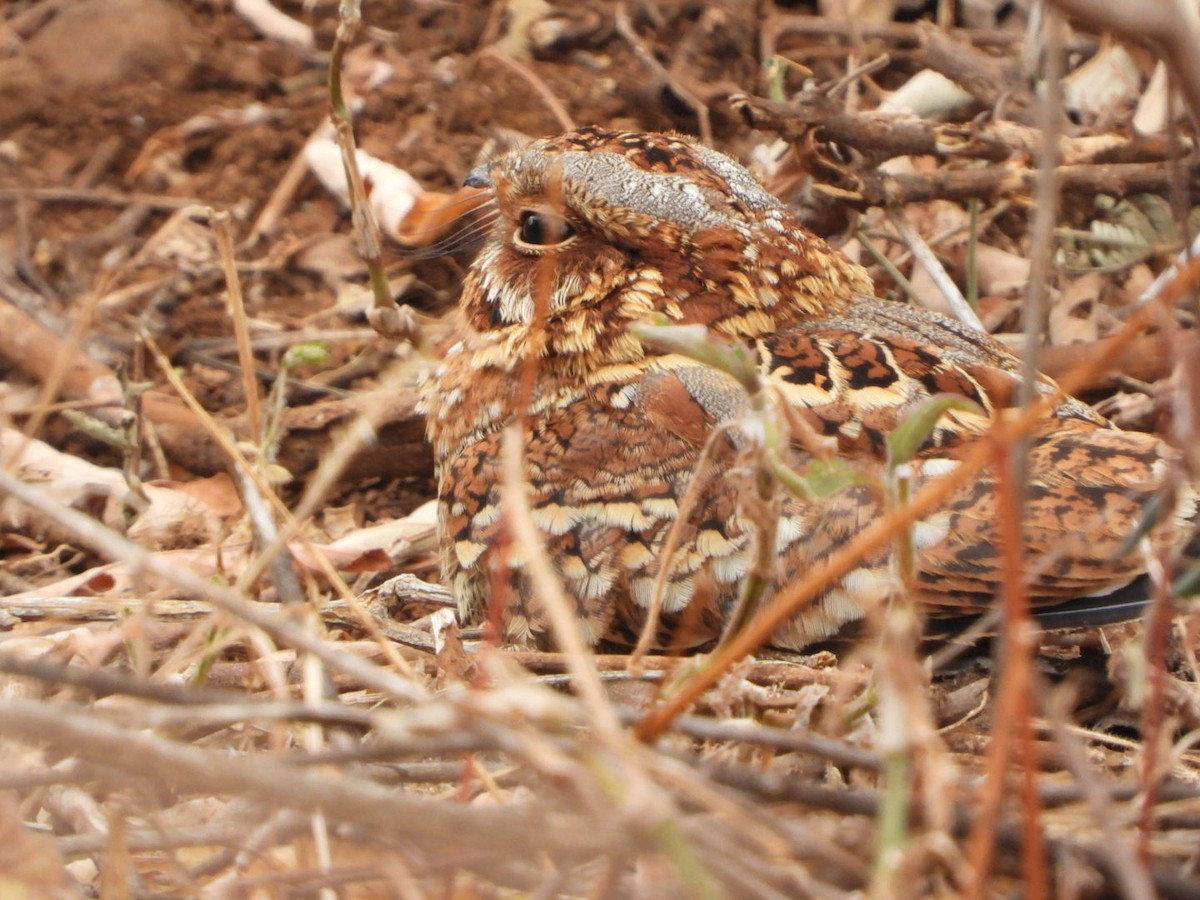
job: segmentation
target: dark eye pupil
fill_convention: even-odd
[[[519,237],[522,242],[532,245],[552,245],[560,243],[573,234],[573,230],[565,220],[556,216],[548,216],[532,210],[526,210],[521,215],[519,226]]]

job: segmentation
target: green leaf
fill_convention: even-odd
[[[629,326],[629,331],[640,340],[658,348],[683,355],[731,375],[752,395],[761,390],[756,357],[749,348],[740,344],[735,344],[710,334],[702,324],[666,324],[665,316],[653,323],[634,323]]]
[[[865,484],[870,481],[862,473],[857,471],[844,461],[837,459],[813,460],[803,477],[813,495],[817,497],[824,497],[853,484]]]
[[[943,415],[952,410],[985,415],[984,410],[975,402],[959,395],[937,394],[923,401],[902,420],[887,438],[889,472],[912,459],[926,440],[932,433]]]
[[[309,341],[293,345],[284,355],[281,365],[289,372],[301,367],[326,365],[330,357],[328,346],[324,341]]]
[[[763,62],[764,76],[767,87],[767,95],[771,100],[782,102],[786,100],[785,81],[788,61],[778,55],[774,55]]]
[[[772,473],[789,492],[800,499],[810,501],[825,497],[849,485],[869,483],[869,479],[845,462],[837,459],[812,461],[803,475],[790,468],[773,450],[767,449],[767,460]]]
[[[1200,561],[1193,563],[1176,578],[1172,586],[1173,595],[1180,598],[1190,598],[1200,595]]]

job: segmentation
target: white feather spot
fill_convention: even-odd
[[[589,601],[598,599],[606,595],[610,590],[613,580],[613,573],[609,570],[603,569],[599,572],[588,573],[583,579],[573,582],[574,592],[581,601]]]
[[[637,605],[644,608],[648,608],[650,604],[653,593],[654,579],[649,577],[640,577],[632,580],[630,584],[630,593],[632,598]]]
[[[846,601],[858,607],[881,602],[894,592],[898,586],[894,577],[888,572],[875,569],[860,568],[852,571],[846,575],[842,582],[840,591],[830,592],[830,596],[836,593],[844,593]]]
[[[794,543],[804,535],[803,518],[799,516],[781,516],[778,521],[776,533],[776,553],[783,553]]]
[[[794,649],[800,649],[814,642],[833,637],[847,624],[862,618],[864,614],[864,608],[842,590],[833,590],[824,596],[817,606],[792,620],[787,627],[786,643],[777,636],[776,641]]]
[[[486,548],[485,545],[470,541],[465,540],[456,542],[454,546],[455,554],[460,566],[464,568],[470,568],[475,564]]]
[[[887,408],[895,406],[896,398],[896,392],[891,388],[867,386],[853,391],[854,404],[861,409]]]
[[[799,407],[819,407],[832,402],[833,397],[830,391],[813,384],[795,384],[773,377],[771,382],[778,387],[786,400],[793,405]]]
[[[705,529],[696,536],[695,543],[695,549],[701,556],[710,557],[721,557],[729,555],[736,549],[734,545],[715,529]]]
[[[479,509],[472,518],[472,524],[476,527],[485,527],[490,525],[497,521],[500,517],[501,513],[500,507],[495,504],[487,504]]]
[[[635,541],[628,544],[623,548],[620,554],[620,564],[628,570],[640,570],[650,564],[654,558],[653,553],[644,544]]]
[[[726,557],[710,559],[709,564],[709,572],[718,583],[725,584],[735,583],[744,577],[748,569],[747,557],[744,552],[737,552]]]
[[[947,474],[958,468],[960,462],[950,459],[926,459],[921,461],[921,470],[923,475],[929,478],[936,477]]]
[[[677,612],[686,607],[694,595],[695,589],[695,581],[691,578],[685,578],[667,584],[664,590],[663,605],[664,612],[671,613]]]
[[[554,504],[537,508],[532,511],[532,518],[535,525],[547,534],[557,536],[567,533],[578,522],[578,513],[572,508]]]
[[[573,581],[579,581],[588,577],[589,571],[583,560],[575,556],[567,554],[563,556],[560,562],[560,568],[563,576]]]
[[[678,506],[672,498],[665,497],[648,498],[641,501],[641,508],[649,517],[661,519],[674,519],[678,512]]]
[[[594,518],[608,525],[629,530],[643,530],[651,524],[650,520],[642,513],[637,504],[630,502],[625,503],[589,504],[587,511],[590,518]]]
[[[926,549],[939,543],[947,536],[949,529],[949,517],[944,515],[940,515],[933,518],[917,522],[912,529],[912,539],[915,549]]]

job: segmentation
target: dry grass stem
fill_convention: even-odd
[[[259,445],[263,439],[263,431],[258,381],[255,375],[256,367],[252,350],[249,325],[236,264],[231,215],[226,211],[210,210],[209,214],[211,226],[215,235],[221,264],[225,277],[230,316],[234,331],[245,402],[249,435],[252,442]]]

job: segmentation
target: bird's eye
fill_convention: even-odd
[[[560,245],[576,233],[565,218],[549,212],[533,210],[526,210],[521,213],[517,233],[517,240],[524,245],[544,247]]]

